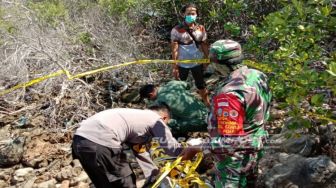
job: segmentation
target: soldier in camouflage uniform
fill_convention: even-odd
[[[185,137],[189,132],[193,132],[206,131],[207,127],[206,119],[208,112],[208,110],[204,103],[194,96],[189,89],[187,82],[174,80],[169,82],[164,85],[157,87],[152,84],[148,84],[141,87],[140,91],[139,91],[141,98],[146,98],[153,101],[158,102],[163,102],[170,107],[172,119],[169,121],[168,126],[170,127],[173,134],[175,138],[181,137]]]
[[[257,165],[258,161],[262,155],[262,150],[267,134],[264,125],[269,116],[269,109],[271,98],[271,94],[267,82],[267,78],[265,74],[257,70],[249,68],[241,64],[242,60],[242,52],[240,44],[231,40],[219,40],[212,44],[210,48],[210,58],[216,70],[223,74],[229,71],[229,75],[217,88],[211,102],[211,110],[208,119],[208,129],[211,139],[200,147],[187,149],[183,152],[185,159],[191,158],[198,150],[211,151],[215,156],[216,178],[215,187],[252,187],[257,174]]]

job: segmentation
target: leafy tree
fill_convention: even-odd
[[[307,121],[303,123],[303,117],[311,116],[321,120],[327,120],[326,123],[332,119],[330,110],[323,108],[322,104],[328,102],[326,96],[329,95],[335,96],[335,77],[332,73],[334,69],[335,59],[335,50],[333,45],[336,27],[336,22],[335,11],[331,1],[321,0],[314,0],[304,1],[294,0],[290,2],[284,1],[282,3],[283,8],[266,16],[264,21],[259,25],[250,27],[253,36],[250,37],[246,46],[249,52],[254,55],[256,60],[262,64],[254,64],[263,70],[262,66],[268,67],[268,72],[272,73],[271,85],[276,100],[282,102],[283,106],[290,108],[289,114],[297,119],[301,119],[303,124],[307,125]],[[308,101],[313,108],[304,107],[304,101]],[[329,66],[329,74],[325,69]]]

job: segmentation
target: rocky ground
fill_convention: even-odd
[[[36,119],[31,119],[28,125],[19,117],[15,120],[13,119],[2,119],[0,126],[0,187],[21,187],[28,188],[32,187],[41,188],[59,187],[64,188],[72,187],[83,188],[90,187],[90,181],[88,177],[77,160],[72,160],[70,147],[72,138],[76,125],[58,129],[54,129],[46,128],[35,122],[41,122],[41,116],[36,116]],[[266,153],[260,163],[258,182],[257,187],[327,187],[329,188],[336,187],[336,132],[335,125],[331,123],[327,126],[319,126],[313,135],[304,128],[295,130],[290,129],[287,125],[291,124],[292,120],[285,117],[286,111],[274,104],[271,112],[272,120],[268,123],[267,128],[270,134],[270,138],[266,147]],[[120,96],[127,106],[137,100],[136,88],[129,89]],[[142,173],[130,152],[128,152],[130,162],[138,178],[139,188],[144,181]],[[216,83],[216,79],[209,79],[208,84]],[[299,136],[289,137],[289,135],[294,133]],[[200,134],[193,134],[192,137],[196,137]]]

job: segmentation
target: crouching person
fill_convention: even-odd
[[[168,124],[175,138],[182,137],[187,137],[189,132],[207,131],[206,117],[208,113],[208,110],[201,100],[197,99],[191,92],[188,88],[187,82],[174,80],[169,82],[165,84],[157,87],[151,84],[144,85],[139,91],[141,98],[146,98],[152,101],[166,103],[170,107],[172,119]]]
[[[156,175],[160,172],[151,159],[149,154],[146,150],[146,146],[154,136],[166,141],[160,143],[167,153],[173,156],[177,156],[181,150],[180,144],[175,140],[166,124],[169,120],[170,116],[169,108],[166,104],[160,103],[151,106],[148,110],[120,108],[111,109],[100,112],[85,120],[80,123],[80,127],[76,131],[73,140],[73,157],[78,158],[84,169],[90,178],[92,182],[97,188],[118,187],[136,187],[136,178],[128,162],[122,148],[122,144],[127,144],[132,148],[138,162],[143,171],[147,180]]]

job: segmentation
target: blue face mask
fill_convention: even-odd
[[[185,21],[188,23],[192,23],[196,21],[197,16],[195,15],[189,15],[185,16]]]

